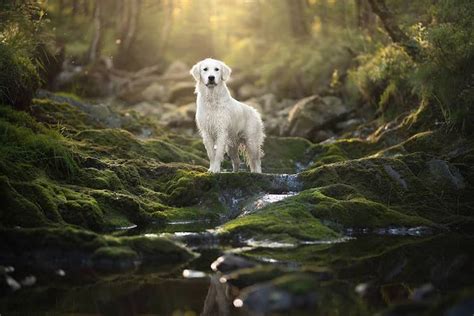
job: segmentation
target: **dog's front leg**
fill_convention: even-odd
[[[215,151],[214,146],[215,148],[215,143],[210,136],[211,135],[203,135],[203,142],[207,152],[208,157],[210,162],[210,166],[208,170],[212,172],[212,168],[214,164],[215,156]]]
[[[226,143],[227,136],[223,135],[220,135],[217,139],[215,143],[213,148],[214,150],[214,159],[212,163],[211,161],[211,166],[209,170],[209,171],[214,173],[218,173],[220,172],[221,164],[223,160],[225,151]]]

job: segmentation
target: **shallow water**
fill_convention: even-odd
[[[255,315],[248,311],[235,308],[232,303],[239,293],[230,293],[210,268],[211,263],[222,254],[231,251],[240,252],[252,260],[265,264],[277,265],[292,271],[307,269],[327,271],[331,277],[317,284],[317,304],[308,311],[292,311],[291,315],[362,315],[373,314],[401,302],[413,302],[410,298],[419,288],[428,284],[434,287],[431,301],[434,305],[445,298],[473,285],[474,267],[473,257],[474,239],[470,236],[454,234],[420,236],[411,234],[380,234],[366,232],[332,242],[324,242],[301,245],[281,245],[275,248],[265,244],[227,244],[216,239],[195,237],[213,233],[202,233],[214,224],[201,222],[197,233],[195,223],[177,223],[164,227],[153,227],[143,230],[134,229],[120,234],[172,234],[201,255],[184,266],[164,267],[142,267],[137,270],[119,274],[99,274],[91,270],[65,271],[63,276],[53,263],[49,269],[32,267],[27,263],[10,263],[16,270],[10,274],[15,280],[24,280],[29,276],[35,276],[35,282],[16,291],[6,288],[1,289],[0,306],[0,315],[82,314],[93,315],[198,315],[213,310],[206,315]],[[187,278],[183,277],[183,270],[192,270],[186,272]]]

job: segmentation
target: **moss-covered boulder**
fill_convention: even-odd
[[[47,269],[57,268],[68,269],[78,269],[88,267],[103,269],[105,268],[114,269],[130,268],[142,264],[162,265],[181,264],[194,257],[193,253],[167,239],[154,235],[130,237],[114,237],[107,235],[101,235],[88,231],[72,228],[36,228],[32,229],[18,228],[7,229],[3,227],[0,231],[0,248],[4,262],[23,262],[36,268]]]
[[[290,246],[299,240],[326,240],[340,237],[339,233],[327,227],[318,219],[311,214],[309,205],[300,202],[294,198],[288,198],[287,200],[270,205],[252,214],[239,217],[226,223],[220,227],[219,232],[224,235],[230,234],[235,237],[251,239],[270,242],[274,241],[283,242]]]
[[[265,153],[262,162],[262,172],[279,174],[288,173],[295,173],[301,171],[306,165],[309,162],[308,151],[312,144],[312,143],[303,138],[293,137],[267,137],[265,140],[263,149]]]

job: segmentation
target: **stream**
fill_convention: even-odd
[[[220,240],[215,233],[217,223],[206,221],[178,221],[144,228],[130,227],[117,230],[113,234],[122,235],[166,236],[184,244],[200,256],[185,265],[164,267],[144,266],[113,273],[86,269],[63,271],[57,262],[46,263],[38,267],[25,262],[10,262],[4,269],[4,275],[10,288],[1,288],[0,315],[55,315],[59,314],[92,315],[282,315],[274,312],[290,308],[284,315],[360,315],[374,314],[403,302],[413,314],[400,311],[385,315],[415,315],[420,305],[441,301],[448,294],[472,285],[474,242],[473,237],[452,233],[440,235],[422,227],[408,228],[389,227],[375,231],[363,230],[347,230],[344,237],[337,240],[295,244],[244,240]],[[242,304],[237,288],[227,284],[223,273],[215,271],[216,259],[225,254],[231,254],[260,265],[276,267],[288,272],[311,271],[321,276],[313,291],[315,295],[308,304],[279,298],[277,304],[272,297],[279,293],[264,291],[255,297],[248,297],[247,308],[239,308]],[[260,195],[243,209],[241,215],[256,212],[265,205],[279,201],[298,193],[287,192],[280,194]],[[451,308],[461,308],[446,315],[462,315],[472,307],[472,301]],[[15,288],[14,280],[21,287]]]

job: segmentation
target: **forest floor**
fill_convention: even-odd
[[[299,137],[268,136],[264,145],[263,174],[251,174],[242,166],[242,172],[207,173],[207,157],[200,138],[185,128],[165,126],[149,113],[129,111],[122,103],[102,104],[80,100],[76,96],[39,91],[29,115],[1,106],[0,123],[3,129],[0,168],[1,193],[5,203],[0,212],[1,274],[6,276],[0,292],[9,294],[0,299],[0,311],[30,311],[21,303],[26,295],[39,302],[41,312],[88,312],[99,309],[107,314],[134,305],[140,311],[160,311],[165,314],[178,310],[238,313],[230,306],[242,304],[246,311],[269,312],[299,309],[310,314],[317,308],[323,313],[362,314],[384,311],[385,315],[448,313],[472,309],[472,283],[466,276],[473,276],[472,233],[473,226],[474,140],[432,126],[430,110],[424,106],[374,130],[366,137],[339,136],[323,143],[314,143]],[[209,264],[221,254],[224,258],[212,265],[219,274],[210,276]],[[93,307],[86,304],[95,295],[102,300]],[[132,303],[140,293],[146,297],[139,303]],[[175,294],[166,299],[166,287]],[[128,303],[115,304],[126,295]],[[27,282],[30,274],[35,274],[35,282]],[[231,170],[228,160],[223,169]]]

